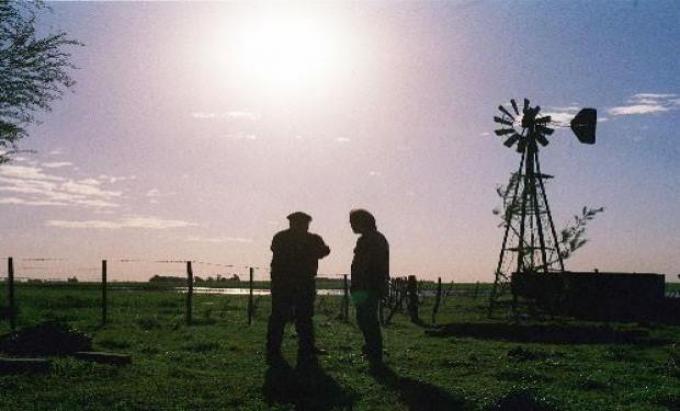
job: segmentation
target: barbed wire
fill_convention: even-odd
[[[150,259],[128,258],[121,258],[107,259],[103,259],[111,262],[126,263],[141,263],[164,264],[185,264],[189,262],[196,264],[219,267],[232,268],[243,268],[247,269],[251,268],[261,271],[263,264],[254,265],[244,264],[231,264],[212,262],[200,260],[182,259]],[[73,260],[66,258],[42,257],[12,257],[15,261],[36,262],[52,262],[59,261],[61,262]],[[40,269],[45,267],[38,267],[28,266],[21,269]],[[99,269],[99,267],[95,267],[94,269]]]
[[[181,259],[150,259],[130,258],[122,257],[124,258],[102,259],[110,263],[115,263],[130,264],[134,263],[155,264],[185,264],[190,261],[194,264],[212,267],[228,268],[240,270],[247,270],[251,268],[258,271],[262,274],[269,269],[268,264],[251,265],[235,264],[231,264],[201,260]],[[30,265],[24,266],[18,263],[15,271],[32,271],[45,270],[47,274],[67,276],[71,275],[75,272],[98,272],[102,268],[99,266],[85,266],[69,268],[65,267]],[[13,257],[14,260],[20,262],[31,262],[35,263],[46,262],[70,262],[75,260],[69,258],[47,257]],[[341,278],[345,276],[350,276],[350,273],[318,273],[316,278],[329,279]],[[39,278],[21,277],[15,276],[15,278],[50,280],[50,278]],[[391,277],[396,278],[404,275],[399,275],[392,273]],[[0,271],[0,278],[5,277],[6,273]],[[441,275],[441,277],[451,277],[447,275]]]

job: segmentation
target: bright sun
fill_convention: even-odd
[[[317,16],[282,13],[261,15],[244,22],[237,32],[234,57],[246,76],[263,86],[276,89],[285,88],[302,88],[318,86],[330,81],[343,63],[343,56],[346,52],[347,44],[343,42],[336,27],[329,21],[321,19]]]

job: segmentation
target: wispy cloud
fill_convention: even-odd
[[[9,205],[17,205],[40,206],[65,206],[69,204],[57,201],[43,200],[34,200],[26,199],[15,197],[5,197],[0,199],[0,204]]]
[[[252,133],[244,133],[240,132],[230,135],[231,139],[236,140],[257,140],[257,135]]]
[[[609,114],[614,116],[629,115],[633,115],[648,114],[655,113],[666,112],[670,110],[669,108],[661,105],[655,104],[633,104],[633,105],[614,107],[608,110]]]
[[[607,112],[613,116],[640,115],[662,113],[673,110],[680,109],[680,99],[677,94],[665,93],[639,93],[632,96],[625,105],[609,108]]]
[[[580,111],[585,107],[574,105],[569,106],[555,107],[550,107],[546,108],[545,112],[541,112],[541,116],[547,115],[551,117],[551,121],[559,123],[563,125],[569,125],[571,121],[576,115]],[[610,119],[602,116],[598,113],[597,123],[605,122]]]
[[[168,192],[162,193],[159,189],[154,187],[146,192],[145,196],[148,198],[150,203],[153,204],[157,204],[159,203],[161,198],[164,197],[170,196],[176,194],[175,192]]]
[[[552,121],[564,124],[569,124],[570,122],[582,108],[577,106],[566,106],[562,107],[550,107],[546,109],[546,111],[541,113],[541,115],[546,115],[550,116]]]
[[[77,229],[102,229],[113,230],[129,228],[130,229],[154,229],[158,230],[165,229],[181,228],[195,226],[196,224],[182,220],[164,219],[151,216],[135,216],[122,218],[115,220],[50,220],[46,222],[47,226],[53,227]]]
[[[48,168],[57,168],[68,167],[74,165],[70,162],[69,162],[63,161],[65,162],[45,162],[41,164],[43,167]]]
[[[57,181],[64,181],[64,178],[56,175],[45,174],[40,167],[15,165],[3,165],[0,169],[0,176],[11,178],[30,180]]]
[[[11,197],[0,197],[0,204],[8,204],[32,206],[62,206],[93,207],[97,208],[118,206],[116,200],[122,196],[121,191],[107,189],[103,187],[103,182],[99,180],[90,178],[76,180],[49,172],[38,166],[10,165],[0,166],[0,193],[11,193]]]
[[[135,180],[138,178],[134,175],[130,176],[110,176],[105,174],[101,174],[96,178],[102,181],[107,181],[112,184],[118,182],[131,180]]]
[[[192,118],[202,120],[236,120],[257,121],[259,118],[259,114],[247,111],[227,111],[225,112],[193,112],[190,114]]]
[[[218,243],[227,243],[231,242],[244,243],[252,243],[253,241],[252,239],[239,237],[230,237],[226,236],[212,237],[190,236],[185,239],[185,241],[192,242]]]

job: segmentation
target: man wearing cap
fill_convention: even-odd
[[[381,366],[383,359],[383,344],[378,315],[379,304],[387,289],[389,280],[389,245],[384,235],[377,230],[375,218],[370,212],[362,209],[355,209],[350,212],[349,219],[353,232],[360,235],[357,241],[351,266],[351,289],[352,299],[356,307],[356,319],[365,341],[363,351],[372,366]]]
[[[316,352],[312,318],[316,291],[315,283],[318,267],[318,260],[328,255],[331,251],[319,235],[308,232],[312,217],[300,211],[288,215],[289,229],[278,232],[273,238],[271,248],[273,255],[271,266],[271,281],[272,311],[268,321],[267,344],[267,361],[271,364],[281,360],[281,347],[285,323],[294,318],[298,339],[298,364],[311,359]]]

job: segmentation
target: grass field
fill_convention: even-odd
[[[59,320],[92,336],[96,350],[133,354],[133,365],[118,367],[95,364],[68,358],[55,358],[50,374],[0,376],[0,410],[70,410],[321,409],[389,410],[423,409],[680,410],[680,327],[660,324],[606,324],[569,321],[522,322],[518,324],[486,319],[486,300],[469,292],[474,285],[459,285],[469,291],[446,298],[436,321],[445,326],[431,333],[409,322],[406,315],[396,315],[390,325],[383,329],[390,372],[373,377],[359,351],[363,341],[354,321],[339,321],[340,297],[318,297],[315,321],[318,343],[330,353],[320,358],[320,369],[307,372],[295,371],[296,342],[293,327],[288,327],[283,351],[292,368],[267,369],[263,353],[269,297],[259,297],[253,325],[246,325],[246,297],[199,295],[194,297],[194,326],[184,325],[184,297],[170,290],[151,290],[134,287],[110,291],[109,325],[100,328],[99,291],[96,286],[83,284],[55,286],[19,284],[16,294],[20,305],[19,327],[48,319]],[[433,299],[427,299],[421,308],[422,319],[429,323]],[[0,324],[0,334],[9,331],[6,321]]]

